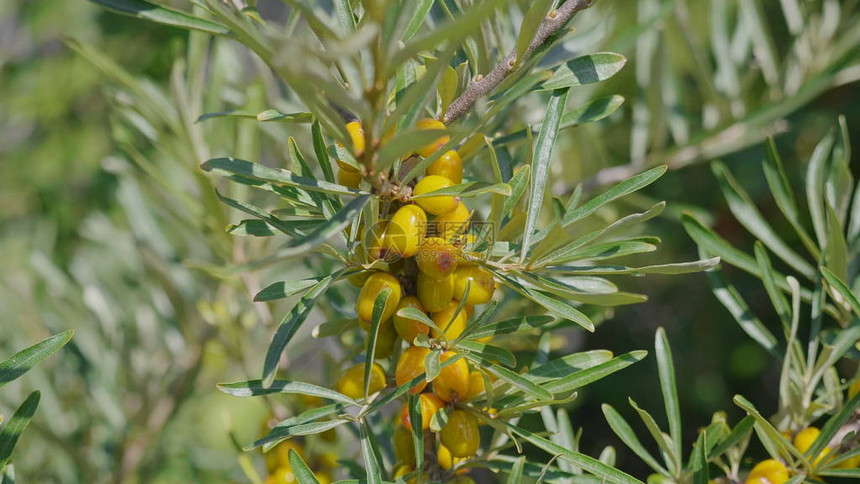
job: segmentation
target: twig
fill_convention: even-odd
[[[560,29],[579,11],[592,6],[593,0],[568,0],[556,9],[550,12],[538,28],[532,41],[528,46],[522,56],[521,63],[517,65],[517,54],[516,49],[510,53],[494,68],[485,76],[478,75],[464,92],[451,103],[441,119],[443,123],[448,124],[462,116],[469,110],[476,101],[491,91],[529,59],[534,51],[544,44],[549,37]]]

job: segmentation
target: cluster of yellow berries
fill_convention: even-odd
[[[380,216],[380,223],[366,232],[363,238],[364,263],[382,262],[385,270],[367,270],[358,273],[349,280],[361,288],[355,307],[360,326],[368,332],[371,328],[374,305],[378,296],[387,288],[390,292],[381,316],[374,357],[378,360],[400,355],[392,363],[396,385],[403,385],[425,373],[427,358],[432,348],[441,350],[439,374],[430,382],[433,390],[425,391],[429,382],[423,381],[411,390],[419,399],[423,430],[428,433],[433,415],[445,406],[452,407],[446,422],[434,439],[438,466],[447,472],[477,452],[480,444],[478,419],[467,410],[454,407],[455,403],[469,401],[485,392],[484,374],[471,370],[465,359],[446,345],[464,332],[475,307],[490,301],[497,286],[493,274],[475,263],[464,250],[475,236],[465,233],[472,215],[464,202],[454,195],[419,196],[462,183],[463,163],[457,151],[446,152],[427,168],[424,176],[412,187],[410,198],[393,200]],[[414,451],[408,405],[404,405],[401,421],[394,434],[394,446],[398,460],[395,478],[416,473]],[[364,363],[345,369],[336,384],[336,391],[356,399],[364,397]],[[349,164],[340,163],[338,181],[345,186],[357,187],[363,174]],[[374,361],[370,377],[369,395],[387,386],[387,376],[384,367]],[[364,152],[365,145],[364,135],[360,122],[351,122],[347,126],[356,156]],[[415,156],[427,158],[450,139],[445,135],[416,151]],[[445,130],[444,124],[431,118],[417,122],[418,129]],[[407,308],[419,311],[434,323],[435,329],[423,321],[398,313]],[[451,482],[470,484],[471,478],[458,475]],[[419,346],[412,345],[421,334],[430,343]],[[410,345],[400,353],[401,340]]]
[[[745,484],[782,484],[789,480],[791,471],[781,462],[774,459],[767,459],[756,464],[746,478]],[[809,450],[820,435],[820,429],[810,426],[799,431],[791,438],[791,434],[786,431],[783,435],[792,441],[795,447],[799,452],[804,454]],[[825,447],[811,460],[812,466],[817,466],[830,457],[832,451],[831,447]],[[860,467],[860,456],[855,456],[840,462],[836,467],[841,468],[853,468]],[[856,379],[848,389],[848,398],[850,399],[860,392],[860,379]]]
[[[265,454],[268,474],[264,484],[290,484],[298,482],[288,456],[291,449],[305,459],[304,450],[302,445],[293,440],[288,440],[279,444]],[[315,460],[310,463],[315,470],[314,474],[319,484],[329,484],[333,482],[333,472],[338,468],[337,455],[332,452],[323,452],[317,456]]]

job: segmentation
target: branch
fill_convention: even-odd
[[[514,72],[518,66],[517,61],[517,53],[515,49],[504,58],[501,63],[494,68],[485,76],[478,75],[465,91],[451,103],[441,119],[443,123],[448,124],[467,113],[475,102],[498,86],[501,82]],[[579,11],[591,6],[593,0],[568,0],[555,10],[551,11],[538,28],[532,41],[528,46],[523,54],[520,65],[530,58],[534,51],[543,45],[550,36],[559,30]]]

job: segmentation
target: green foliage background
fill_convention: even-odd
[[[183,258],[208,258],[210,248],[195,246],[195,234],[165,214],[169,199],[147,200],[147,210],[160,227],[176,227],[149,240],[139,232],[142,215],[132,208],[152,187],[138,186],[132,165],[118,162],[115,139],[121,138],[103,75],[61,41],[67,36],[93,43],[132,74],[149,77],[155,85],[167,88],[172,65],[188,38],[188,33],[111,14],[88,2],[7,0],[0,5],[0,347],[3,356],[69,326],[78,332],[72,346],[0,394],[0,413],[8,414],[30,389],[42,388],[42,406],[17,450],[16,468],[23,482],[91,482],[136,477],[144,481],[225,481],[242,478],[226,426],[234,429],[239,443],[254,439],[267,410],[216,392],[215,383],[255,375],[270,332],[254,323],[255,313],[251,307],[228,308],[249,297],[249,288],[216,286],[200,271],[175,268]],[[674,2],[641,2],[637,8],[666,12],[654,25],[637,25],[637,9],[619,0],[602,1],[575,24],[594,49],[617,51],[630,59],[623,72],[587,93],[587,98],[621,93],[628,101],[609,119],[565,132],[559,159],[565,160],[557,188],[562,191],[610,166],[624,165],[647,151],[657,162],[673,159],[665,118],[680,111],[694,120],[702,102],[695,55],[678,45],[706,46],[711,2],[687,2],[688,32],[677,26]],[[708,424],[714,411],[727,409],[733,423],[743,413],[731,404],[733,394],[743,394],[760,408],[776,408],[779,365],[749,339],[714,298],[702,274],[631,281],[629,289],[650,295],[646,304],[622,307],[594,333],[555,343],[572,348],[610,348],[617,354],[650,347],[657,326],[666,327],[674,349],[687,443],[695,440],[697,426]],[[752,139],[720,142],[721,156],[767,216],[779,213],[767,193],[759,163],[765,154],[759,133],[774,132],[794,186],[802,186],[805,159],[841,113],[846,117],[854,146],[860,146],[860,91],[855,81],[843,85],[827,84],[804,99],[795,92],[764,101],[765,107],[786,108],[764,124],[748,129]],[[700,212],[722,236],[749,252],[753,240],[728,212],[708,163],[698,163],[670,173],[625,203],[645,208],[651,200],[668,200],[667,214],[650,222],[665,244],[652,263],[696,259],[697,249],[676,220],[680,209]],[[629,394],[644,408],[660,408],[655,360],[650,358],[586,389],[574,403],[572,424],[585,430],[585,452],[594,456],[606,445],[616,445],[619,467],[642,478],[648,470],[618,442],[603,418],[600,403],[624,408]],[[725,271],[766,325],[779,326],[760,282],[728,267]],[[184,308],[188,314],[141,314],[142,307],[158,307],[158,298],[177,296],[154,289],[162,286],[163,270],[171,271],[177,295],[197,303]],[[114,367],[110,378],[88,366],[86,331],[98,332],[107,352],[100,363]],[[175,347],[170,331],[182,332],[185,317],[200,323],[205,346]],[[149,350],[176,363],[187,357],[201,365],[187,385],[183,373],[159,367]],[[784,54],[792,34],[782,21],[769,22],[775,51]],[[636,74],[648,55],[648,36],[659,30],[662,40],[650,74]],[[666,107],[650,87],[674,81],[678,104]],[[162,321],[168,332],[128,331],[139,318]],[[156,397],[166,393],[176,397],[167,419],[158,421]],[[760,2],[766,19],[782,19],[778,2]],[[689,123],[690,138],[708,137],[708,129],[696,121]],[[643,108],[653,113],[645,122],[634,121],[633,110]],[[858,65],[856,42],[841,65]],[[181,251],[158,252],[159,243],[182,247]],[[312,361],[305,371],[320,373],[320,361]],[[142,381],[152,386],[141,391],[128,385]],[[660,72],[675,72],[675,79],[661,80]],[[852,167],[857,168],[860,150],[853,150]],[[150,260],[166,257],[167,265]],[[647,150],[636,146],[646,138]]]

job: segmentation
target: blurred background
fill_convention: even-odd
[[[215,183],[196,169],[209,156],[228,155],[285,165],[287,135],[308,141],[306,126],[257,124],[254,120],[218,119],[195,122],[202,113],[241,108],[255,113],[283,102],[273,76],[237,44],[116,15],[84,0],[5,0],[0,9],[0,358],[65,328],[77,331],[70,345],[0,394],[0,412],[8,415],[31,389],[42,390],[42,404],[14,456],[20,482],[245,482],[243,467],[259,465],[236,450],[258,436],[265,420],[306,404],[234,398],[217,392],[215,383],[256,377],[274,325],[294,301],[266,305],[249,300],[270,282],[314,274],[300,263],[239,277],[218,272],[224,261],[244,261],[266,250],[263,242],[227,235],[222,228],[239,219],[213,196]],[[728,213],[707,162],[718,158],[726,162],[766,216],[777,213],[761,171],[763,135],[773,134],[796,189],[802,186],[806,162],[816,143],[844,114],[854,146],[860,146],[860,35],[857,2],[828,0],[802,2],[802,11],[786,14],[786,2],[742,0],[677,1],[651,0],[603,0],[573,22],[578,32],[565,47],[584,52],[615,51],[628,57],[628,65],[610,81],[571,92],[571,105],[611,93],[624,96],[627,102],[608,119],[567,131],[555,165],[556,194],[567,192],[583,180],[592,192],[654,164],[668,163],[673,170],[640,195],[623,200],[619,212],[667,199],[667,214],[651,222],[648,233],[661,236],[664,245],[647,263],[697,259],[697,250],[676,219],[681,210],[698,210],[727,240],[748,251],[753,240]],[[673,345],[688,441],[721,409],[736,423],[741,414],[730,398],[742,393],[761,409],[775,410],[778,364],[748,338],[713,297],[704,275],[625,279],[623,289],[648,294],[648,303],[615,309],[594,334],[570,333],[560,350],[608,348],[617,354],[636,349],[652,350],[655,328],[665,326]],[[661,416],[655,360],[650,358],[583,390],[570,411],[574,428],[584,428],[583,451],[595,456],[607,445],[617,446],[619,467],[643,479],[647,470],[614,438],[599,409],[603,402],[625,410],[627,396]],[[333,381],[333,359],[316,343],[296,346],[289,371],[314,384]],[[755,279],[728,268],[724,270],[764,322],[779,327],[762,286]],[[258,2],[264,18],[283,18],[287,8],[277,0]],[[533,122],[542,101],[537,97],[524,101],[522,118]],[[348,306],[349,287],[332,293],[333,307]],[[329,442],[308,442],[323,449],[340,449]],[[339,315],[315,314],[316,322]]]

